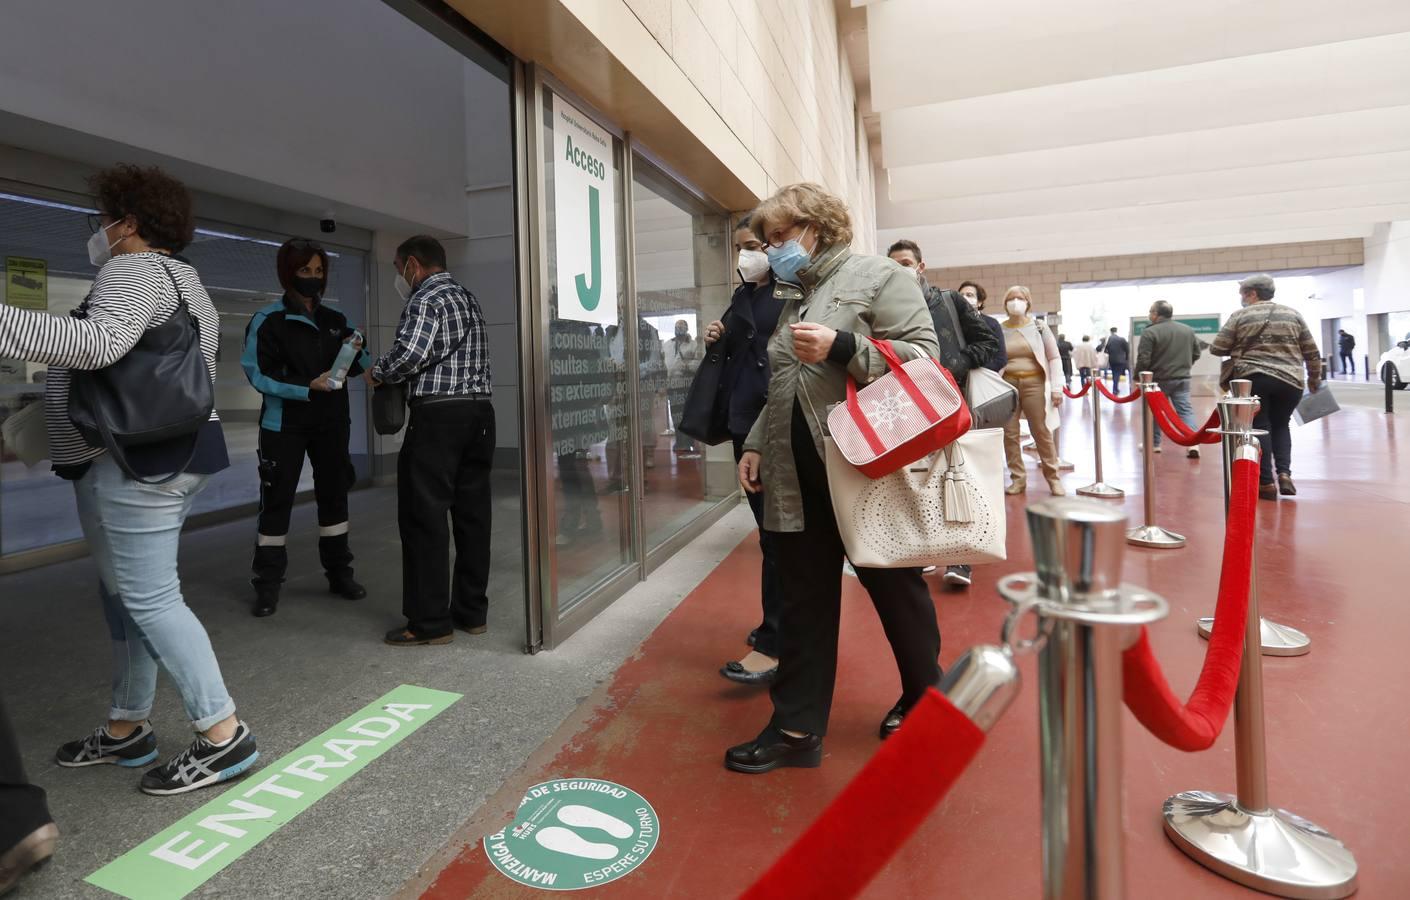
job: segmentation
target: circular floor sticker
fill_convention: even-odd
[[[577,890],[612,882],[637,870],[654,849],[659,839],[659,824],[654,810],[640,794],[613,782],[573,777],[532,786],[521,802],[513,827],[485,837],[484,846],[491,863],[504,875],[524,885],[549,890]]]

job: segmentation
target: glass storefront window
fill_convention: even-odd
[[[197,269],[221,317],[221,336],[217,372],[216,396],[232,466],[213,477],[192,508],[197,514],[258,502],[257,453],[259,396],[246,379],[240,364],[245,328],[258,310],[282,297],[275,270],[275,253],[285,237],[237,234],[217,224],[200,221],[195,239],[184,254]],[[86,257],[88,207],[23,194],[0,192],[0,256],[44,260],[47,276],[47,312],[64,316],[84,300],[97,273]],[[8,453],[0,453],[0,554],[14,554],[81,538],[70,485],[53,475],[47,462],[29,468]],[[330,245],[328,302],[341,308],[353,323],[365,324],[367,303],[366,258],[362,252]],[[15,360],[0,360],[0,420],[43,398],[46,366]],[[359,478],[369,475],[364,384],[357,380],[348,386],[354,392],[351,454]],[[305,466],[299,489],[312,490],[311,469]]]
[[[706,324],[722,316],[730,300],[727,217],[704,204],[638,154],[634,156],[632,196],[637,305],[642,337],[639,347],[642,375],[640,383],[642,440],[645,453],[643,521],[648,549],[659,546],[720,500],[736,491],[731,447],[708,447],[675,428],[705,349],[702,333]]]
[[[546,240],[543,250],[547,275],[544,292],[548,305],[548,468],[550,483],[550,524],[558,618],[564,618],[594,587],[635,561],[631,514],[632,489],[631,400],[632,379],[643,379],[649,363],[643,358],[637,372],[629,371],[630,351],[625,288],[627,275],[622,143],[552,92],[543,91]],[[640,336],[653,329],[639,321],[635,329]]]

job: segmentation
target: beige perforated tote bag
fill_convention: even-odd
[[[825,442],[827,470],[833,507],[849,560],[856,566],[886,568],[983,564],[1006,559],[1006,518],[1002,484],[1004,461],[1002,429],[971,430],[947,447],[881,478],[871,479],[846,461],[830,437]]]

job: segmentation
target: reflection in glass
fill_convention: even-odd
[[[626,272],[621,143],[613,138],[612,170],[615,175],[611,210],[615,239],[615,265],[617,314],[614,321],[598,323],[560,317],[559,290],[576,290],[575,284],[558,284],[558,236],[555,206],[555,145],[554,95],[545,90],[544,120],[545,130],[544,153],[545,205],[548,223],[545,247],[548,298],[549,473],[553,483],[551,522],[558,618],[566,616],[593,588],[634,560],[631,524],[631,428],[629,356],[623,328]]]
[[[732,452],[728,445],[709,448],[676,428],[705,349],[702,332],[705,325],[722,316],[730,301],[730,274],[727,253],[727,218],[693,197],[644,159],[636,157],[633,163],[633,201],[636,278],[642,367],[641,378],[642,432],[646,463],[643,521],[648,549],[659,546],[736,489]]]

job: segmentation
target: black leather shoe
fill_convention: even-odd
[[[358,600],[363,599],[368,595],[364,586],[354,580],[349,574],[348,576],[329,577],[329,592],[349,600]]]
[[[386,644],[394,646],[414,646],[447,644],[453,642],[453,632],[448,632],[442,635],[429,636],[417,634],[404,627],[393,629],[386,633],[384,640]]]
[[[471,625],[464,623],[456,623],[454,627],[471,635],[481,635],[487,632],[487,624],[475,625]]]
[[[279,585],[256,585],[256,598],[252,613],[256,617],[265,617],[273,615],[277,610],[280,593]]]
[[[897,731],[902,725],[905,714],[902,704],[898,702],[885,716],[879,728],[879,735],[882,740],[886,739]]]
[[[741,684],[753,686],[772,684],[778,670],[778,665],[759,672],[748,672],[739,661],[730,661],[719,670],[721,675],[727,679]]]
[[[799,738],[792,738],[770,725],[753,741],[730,748],[725,755],[725,767],[730,770],[750,774],[760,774],[782,767],[814,768],[820,765],[822,756],[822,738],[817,735],[809,735]]]

